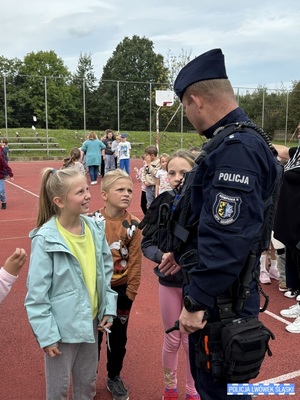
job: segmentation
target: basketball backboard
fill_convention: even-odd
[[[172,106],[174,103],[174,92],[170,90],[156,90],[155,94],[156,94],[155,100],[157,106]]]

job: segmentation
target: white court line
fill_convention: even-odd
[[[32,192],[16,184],[11,182],[9,180],[5,182],[8,183],[28,193],[34,196],[39,198],[39,196]]]
[[[266,380],[259,382],[260,383],[275,383],[284,382],[284,381],[292,379],[297,377],[300,376],[300,370],[296,371],[294,371],[287,374],[286,374],[276,377]]]
[[[263,312],[265,313],[263,314],[267,314],[277,320],[286,324],[287,325],[291,323],[293,321],[289,321],[285,319],[284,319],[281,317],[267,310]]]
[[[290,380],[292,379],[300,376],[300,370],[298,370],[292,372],[269,379],[259,382],[260,383],[281,383],[285,381]],[[289,321],[267,310],[263,312],[264,313],[283,323],[287,325],[291,323],[291,321]]]

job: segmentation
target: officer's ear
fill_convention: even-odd
[[[192,94],[190,96],[191,102],[194,102],[197,108],[200,109],[203,107],[203,98],[201,96]]]

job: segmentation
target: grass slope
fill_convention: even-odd
[[[14,153],[13,150],[17,148],[22,150],[22,146],[17,142],[26,142],[26,148],[42,147],[46,149],[47,137],[46,129],[37,129],[38,135],[31,129],[23,128],[17,129],[8,129],[8,136],[9,146],[11,150],[10,157],[11,160],[20,159],[29,159],[37,157],[46,158],[46,151],[41,152],[31,149],[30,152],[26,151],[19,151]],[[83,139],[85,135],[84,131],[65,130],[48,130],[48,142],[50,147],[52,142],[58,143],[58,148],[65,149],[65,152],[55,150],[54,146],[49,154],[50,158],[62,158],[67,156],[73,147],[80,147]],[[165,132],[159,134],[159,147],[160,153],[166,153],[170,154],[182,148],[187,149],[194,146],[201,146],[204,140],[196,133],[173,133]],[[139,158],[143,155],[145,147],[156,144],[156,132],[132,132],[128,131],[128,141],[130,141],[132,146],[132,150],[131,154],[132,158]],[[0,131],[0,137],[6,137],[6,131],[2,128]],[[104,132],[96,132],[100,139]]]

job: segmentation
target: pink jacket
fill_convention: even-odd
[[[2,268],[0,270],[0,303],[2,302],[11,289],[12,285],[14,284],[18,277],[13,275],[12,275]]]

